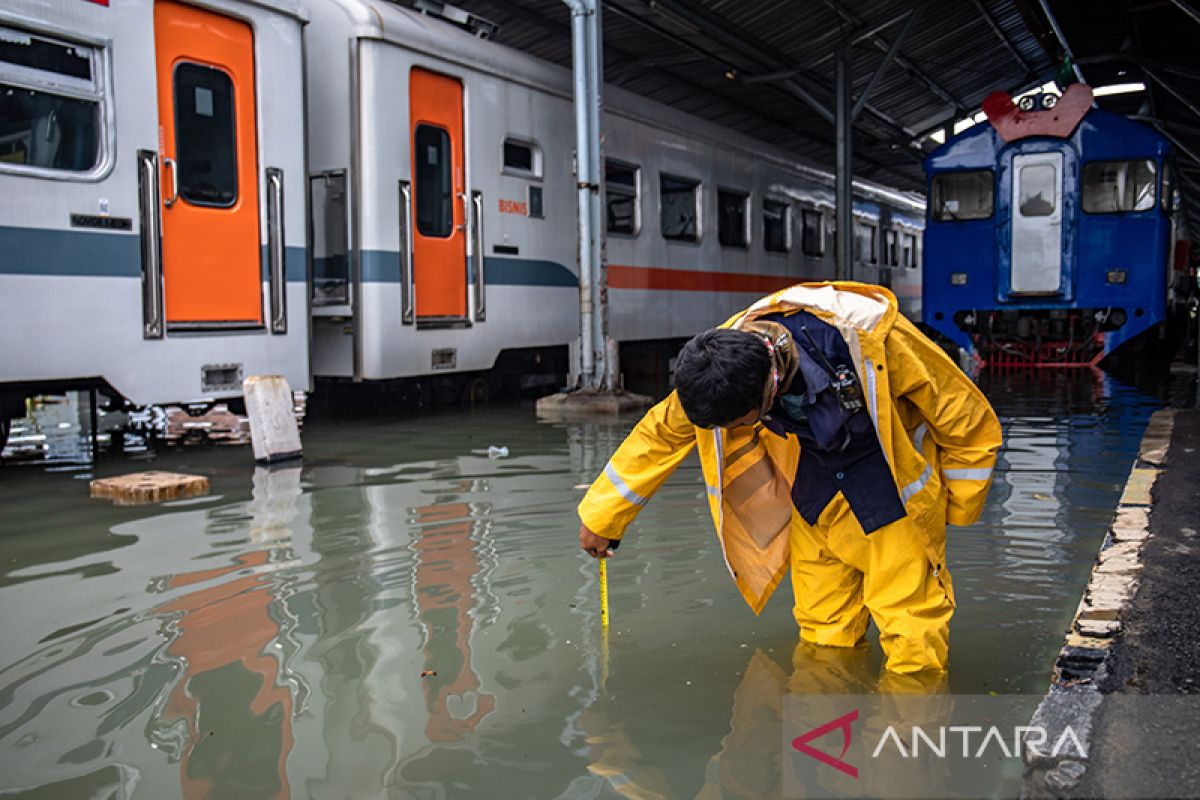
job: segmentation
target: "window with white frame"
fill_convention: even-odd
[[[49,170],[73,173],[89,173],[101,166],[104,153],[104,105],[102,51],[98,48],[12,28],[0,26],[0,169],[24,170]]]

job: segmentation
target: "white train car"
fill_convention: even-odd
[[[571,72],[397,5],[359,0],[303,0],[313,24],[307,29],[310,199],[314,276],[313,364],[316,376],[377,380],[490,369],[502,351],[565,346],[580,334]],[[619,342],[679,340],[721,320],[769,290],[802,280],[833,277],[834,184],[831,173],[789,158],[785,152],[610,86],[605,91],[606,220],[610,335]],[[856,180],[856,279],[892,286],[909,314],[918,313],[923,202],[914,196]]]
[[[291,0],[122,0],[7,0],[0,9],[0,426],[21,413],[20,399],[28,393],[81,386],[104,386],[135,404],[212,400],[240,395],[242,376],[259,373],[284,374],[296,390],[310,387],[306,236],[302,8]]]

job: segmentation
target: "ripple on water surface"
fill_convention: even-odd
[[[246,450],[205,448],[149,453],[155,466],[210,475],[212,496],[144,508],[117,508],[87,499],[84,478],[145,468],[124,459],[52,473],[32,464],[0,469],[0,598],[4,652],[0,660],[0,790],[37,790],[40,797],[514,797],[707,796],[718,789],[767,794],[778,788],[779,706],[785,692],[875,692],[881,659],[878,647],[847,653],[796,648],[787,584],[756,619],[730,582],[707,517],[698,462],[689,457],[640,516],[609,569],[613,624],[606,642],[599,632],[597,565],[576,553],[575,503],[633,423],[538,423],[528,408],[402,420],[311,424],[303,466],[254,470]],[[1107,380],[1075,376],[1008,376],[984,382],[1004,422],[1006,444],[983,521],[951,532],[948,550],[960,606],[953,624],[950,690],[963,693],[1040,693],[1155,400]],[[492,444],[508,446],[510,458],[488,459]]]

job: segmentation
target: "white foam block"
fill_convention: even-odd
[[[250,421],[251,437],[254,457],[257,462],[271,463],[302,456],[302,447],[295,417],[293,395],[285,377],[274,375],[262,376],[251,376],[245,379],[243,387],[247,411]]]

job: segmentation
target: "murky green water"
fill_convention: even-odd
[[[407,419],[309,423],[304,466],[266,472],[253,466],[248,448],[163,449],[72,467],[70,425],[53,463],[0,466],[0,791],[39,797],[455,798],[750,797],[778,795],[779,707],[784,692],[872,692],[878,688],[881,653],[797,650],[787,583],[758,619],[743,605],[725,571],[706,513],[698,462],[689,459],[645,510],[609,568],[612,626],[606,644],[599,625],[597,564],[577,552],[575,503],[632,423],[538,423],[529,407]],[[1005,423],[1007,446],[982,524],[951,532],[950,560],[960,604],[952,629],[951,692],[1041,692],[1149,414],[1160,402],[1106,380],[1048,376],[998,378],[986,385]],[[150,507],[120,508],[87,498],[87,479],[148,467],[208,474],[214,489],[208,497]],[[485,452],[492,444],[508,446],[510,457],[492,461]]]

